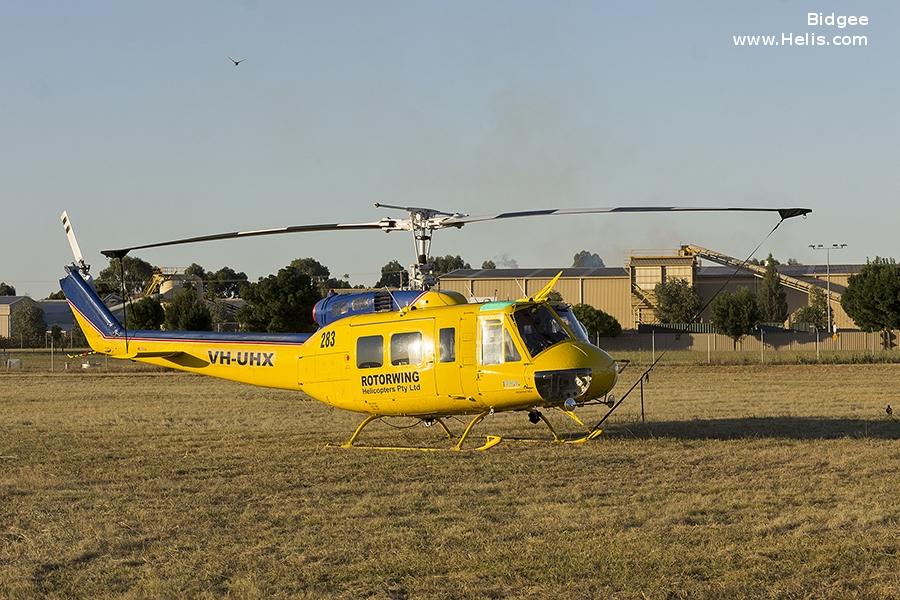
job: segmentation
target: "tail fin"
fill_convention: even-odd
[[[95,351],[107,353],[112,349],[109,342],[124,338],[125,331],[121,324],[99,297],[94,289],[81,275],[78,268],[66,266],[67,276],[59,281],[61,288],[73,311],[74,316],[81,326],[89,343]]]

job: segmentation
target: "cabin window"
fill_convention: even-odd
[[[377,336],[369,336],[357,338],[357,367],[361,369],[382,367],[383,361],[383,337],[379,335]]]
[[[455,328],[441,328],[439,334],[439,350],[440,354],[439,358],[440,362],[455,362]]]
[[[406,365],[418,365],[422,363],[422,334],[419,332],[410,332],[408,333],[400,333],[392,335],[390,346],[391,364],[395,366]]]
[[[483,319],[481,323],[481,364],[488,365],[502,363],[502,322],[498,319]]]

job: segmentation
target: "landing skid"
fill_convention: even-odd
[[[523,441],[546,442],[546,439],[513,437],[505,438],[495,435],[486,435],[485,443],[475,448],[464,448],[465,443],[474,427],[487,416],[491,415],[491,411],[484,411],[471,419],[454,445],[450,447],[414,446],[386,446],[360,445],[356,443],[365,428],[373,422],[384,418],[388,415],[371,414],[367,416],[357,427],[348,440],[338,446],[347,449],[351,448],[388,451],[411,451],[434,452],[451,451],[455,452],[466,451],[485,451],[497,445],[505,439],[513,441]],[[581,420],[573,412],[560,409],[564,414],[586,429],[584,434],[576,437],[560,436],[547,418],[539,410],[535,409],[529,412],[529,418],[532,423],[543,422],[552,434],[552,442],[562,444],[582,444],[597,438],[603,433],[603,429],[588,429]],[[448,440],[454,440],[453,434],[441,418],[419,419],[427,425],[436,423],[440,426]],[[335,447],[329,443],[328,447]]]
[[[388,451],[416,451],[431,452],[450,451],[459,452],[464,450],[464,444],[472,430],[483,418],[489,415],[493,411],[484,411],[471,419],[462,434],[454,445],[449,448],[422,446],[379,446],[357,445],[356,442],[364,428],[374,421],[382,419],[385,415],[372,414],[366,417],[358,426],[348,440],[339,446],[345,449],[353,448]],[[491,435],[486,435],[485,443],[477,448],[469,448],[465,450],[485,451],[499,444],[502,440],[501,436]],[[449,440],[453,440],[454,436],[441,418],[428,419],[420,419],[428,425],[434,422],[438,423]]]
[[[603,429],[588,429],[580,418],[573,412],[561,409],[558,410],[586,429],[586,433],[581,436],[573,438],[561,437],[543,413],[536,409],[529,411],[529,420],[534,424],[540,421],[544,423],[550,431],[553,437],[553,442],[557,443],[574,444],[581,444],[599,437],[603,433]],[[519,441],[526,441],[524,438]]]

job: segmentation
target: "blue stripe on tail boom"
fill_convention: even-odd
[[[106,338],[124,338],[126,333],[124,327],[101,300],[91,285],[83,279],[77,268],[66,266],[67,276],[60,280],[60,286],[67,299],[78,312],[83,316]],[[191,331],[129,330],[127,332],[128,339],[138,339],[168,341],[200,341],[262,343],[302,344],[313,334],[307,333],[289,333],[281,334]]]
[[[66,266],[67,276],[59,281],[60,286],[68,301],[105,337],[122,337],[124,333],[123,327],[98,296],[92,286],[83,279],[77,268]]]

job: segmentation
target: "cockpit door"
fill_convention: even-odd
[[[479,316],[477,327],[477,387],[481,394],[488,395],[503,391],[519,390],[524,388],[522,354],[515,342],[509,328],[508,319],[501,314]]]

